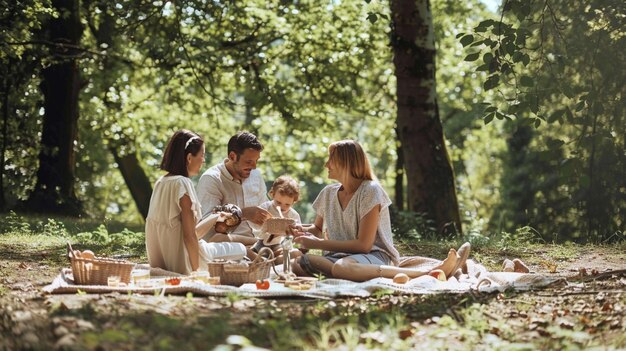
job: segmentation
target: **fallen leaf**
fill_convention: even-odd
[[[414,333],[412,329],[404,329],[399,331],[399,335],[400,339],[405,340],[413,335]]]

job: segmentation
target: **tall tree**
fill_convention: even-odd
[[[393,0],[391,4],[392,30],[391,39],[394,55],[395,74],[397,79],[397,131],[403,153],[407,179],[407,202],[409,210],[423,214],[434,222],[438,232],[448,235],[453,235],[462,232],[461,223],[452,167],[445,143],[437,103],[435,75],[435,63],[436,51],[431,9],[429,0]]]
[[[79,0],[53,0],[52,5],[59,15],[49,20],[44,30],[44,39],[50,46],[50,65],[42,71],[41,89],[44,96],[44,115],[36,185],[27,202],[29,211],[59,213],[73,215],[78,215],[82,209],[74,190],[76,160],[74,148],[78,130],[80,78],[78,63],[79,46],[83,30],[79,14]]]

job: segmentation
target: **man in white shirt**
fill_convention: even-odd
[[[242,208],[243,222],[231,234],[220,234],[211,229],[204,237],[205,241],[220,242],[227,241],[240,242],[246,245],[252,245],[257,241],[253,234],[251,225],[262,225],[272,214],[258,206],[268,200],[267,189],[260,172],[256,168],[263,146],[254,134],[247,132],[240,132],[230,138],[228,145],[228,158],[204,172],[197,183],[197,194],[202,207],[204,217],[217,205],[234,204]]]

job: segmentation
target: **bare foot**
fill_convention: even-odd
[[[519,259],[515,259],[513,260],[514,266],[514,272],[523,273],[529,273],[529,269],[524,262],[523,262]]]
[[[435,269],[439,269],[443,271],[446,275],[446,277],[450,277],[457,266],[457,264],[459,259],[459,255],[458,255],[456,250],[452,248],[452,249],[449,250],[447,258],[438,266],[433,268],[433,270]]]
[[[470,242],[466,242],[460,246],[457,252],[458,258],[458,260],[455,266],[451,272],[451,275],[455,275],[456,271],[460,269],[463,273],[467,273],[467,267],[466,263],[470,253],[471,247]]]
[[[502,270],[504,272],[514,272],[515,268],[514,262],[508,259],[505,259],[503,263]]]

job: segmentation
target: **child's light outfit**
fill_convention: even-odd
[[[254,228],[254,235],[258,240],[251,249],[257,253],[262,247],[268,247],[274,251],[280,247],[280,243],[285,236],[267,233],[264,226],[258,228]],[[269,211],[272,217],[281,217],[278,210],[272,201],[267,201],[260,205],[259,207]],[[287,218],[294,219],[296,224],[301,224],[301,219],[299,214],[291,207],[288,212],[283,212],[282,217]]]
[[[180,200],[186,193],[192,201],[191,207],[196,223],[202,218],[202,210],[192,183],[189,178],[182,176],[162,176],[155,184],[151,199],[145,228],[146,236],[146,245],[148,260],[151,267],[157,267],[183,274],[189,274],[192,270],[187,250],[184,244]],[[242,259],[246,253],[245,245],[238,243],[208,243],[203,240],[199,240],[199,246],[200,270],[206,270],[208,262],[214,259]]]

